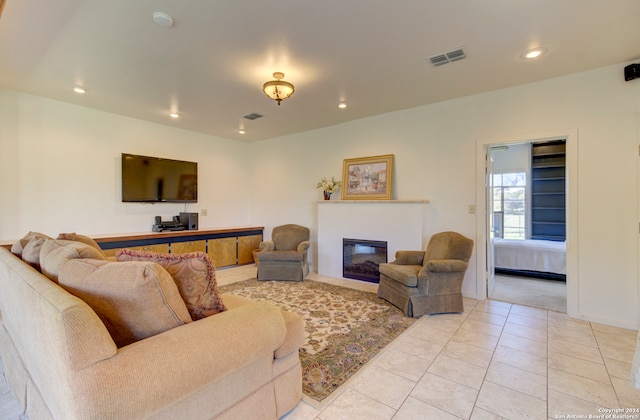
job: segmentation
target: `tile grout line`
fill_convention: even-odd
[[[494,348],[481,383],[480,388],[476,397],[471,415],[472,416],[474,411],[477,406],[478,400],[481,392],[487,379],[488,373],[495,356],[495,353],[497,349],[503,334],[508,318],[511,314],[513,308],[513,304],[509,304],[509,310],[505,317],[505,323],[502,325],[500,334]],[[499,413],[492,413],[493,414],[500,417]],[[480,408],[485,411],[491,412],[483,408]]]

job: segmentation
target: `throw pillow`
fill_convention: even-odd
[[[59,240],[47,239],[44,242],[40,251],[40,260],[41,270],[44,275],[55,282],[58,282],[59,273],[62,265],[69,260],[74,259],[92,259],[105,260],[104,255],[91,246],[77,241]]]
[[[121,347],[190,322],[191,318],[172,278],[160,265],[150,262],[112,262],[103,260],[77,259],[66,262],[60,269],[59,283],[62,287],[88,304],[102,320],[117,346]]]
[[[193,320],[197,320],[226,310],[218,291],[214,265],[205,252],[198,252],[183,254],[167,254],[121,249],[116,255],[117,261],[153,261],[165,268],[173,278]]]
[[[30,240],[24,247],[21,253],[22,260],[26,262],[39,271],[41,271],[40,256],[40,252],[43,245],[46,240],[43,236],[39,238]]]
[[[83,243],[84,243],[93,247],[99,251],[104,255],[104,253],[102,249],[95,240],[87,236],[74,233],[60,233],[56,239],[63,240],[77,241]]]
[[[49,239],[53,239],[45,234],[30,231],[22,238],[16,242],[12,245],[11,252],[19,257],[22,257],[22,253],[25,247],[29,241],[38,239],[42,238]]]

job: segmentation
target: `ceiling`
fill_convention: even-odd
[[[195,0],[6,0],[0,21],[0,86],[101,110],[225,138],[249,142],[296,133],[367,117],[582,71],[640,59],[640,0],[527,0]],[[295,94],[280,105],[263,95],[262,86],[277,71],[285,73],[285,79],[295,85]],[[462,48],[467,58],[435,67],[428,58]],[[155,24],[151,14],[160,11],[173,17],[173,26],[168,28]],[[536,60],[521,59],[522,52],[541,45],[548,51]],[[74,84],[86,87],[82,96],[72,91]],[[264,116],[251,121],[242,117],[253,112]],[[178,111],[179,119],[169,118],[170,111]],[[343,110],[336,105],[343,100],[348,106]]]

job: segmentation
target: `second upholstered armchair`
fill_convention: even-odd
[[[378,295],[404,311],[407,316],[418,317],[425,314],[456,312],[464,312],[461,289],[463,280],[474,245],[472,240],[455,232],[442,232],[433,235],[425,251],[397,251],[395,262],[379,265],[380,277]]]
[[[257,253],[258,261],[258,267],[257,276],[258,280],[272,280],[301,281],[305,278],[309,271],[307,252],[310,245],[310,231],[307,227],[292,224],[273,227],[271,240],[260,243],[260,252]]]

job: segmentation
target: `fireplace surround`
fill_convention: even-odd
[[[343,238],[343,277],[346,278],[366,281],[375,283],[379,283],[380,275],[378,267],[380,263],[387,263],[387,242],[383,241]]]
[[[343,279],[343,267],[342,242],[343,238],[364,238],[387,241],[387,257],[391,260],[397,250],[410,249],[423,249],[423,241],[427,236],[426,216],[428,200],[413,200],[409,201],[389,200],[366,201],[362,200],[329,200],[317,202],[318,215],[317,230],[317,245],[314,260],[319,275]]]

